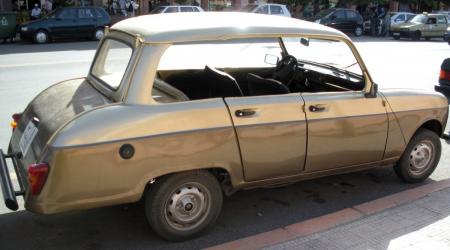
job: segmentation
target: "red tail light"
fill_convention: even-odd
[[[450,81],[450,72],[446,71],[442,69],[441,68],[439,79],[443,80],[447,80]]]
[[[28,181],[30,186],[30,190],[32,195],[39,195],[45,182],[48,174],[49,169],[49,165],[46,163],[40,163],[38,164],[31,164],[28,169]]]
[[[12,115],[13,120],[10,124],[14,131],[15,127],[16,128],[19,121],[21,117],[22,113],[16,113]]]

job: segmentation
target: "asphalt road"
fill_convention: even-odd
[[[262,232],[335,211],[367,201],[414,187],[418,185],[404,184],[398,180],[390,167],[385,167],[368,171],[307,181],[280,188],[241,191],[225,199],[222,213],[215,227],[207,234],[197,239],[182,243],[169,243],[161,240],[153,234],[146,221],[142,203],[133,204],[46,216],[34,214],[26,211],[11,212],[6,209],[3,203],[0,204],[0,249],[63,249],[70,248],[79,249],[126,248],[185,249],[200,248],[217,244]],[[9,123],[11,114],[23,110],[28,102],[40,91],[60,80],[86,75],[97,44],[93,42],[67,42],[43,45],[24,44],[0,45],[0,147],[6,148],[10,135]],[[375,81],[383,88],[403,88],[432,89],[437,82],[440,65],[444,58],[450,57],[450,46],[440,40],[414,42],[385,39],[360,38],[355,42]],[[450,178],[450,145],[443,141],[443,151],[440,164],[435,172],[427,182]]]

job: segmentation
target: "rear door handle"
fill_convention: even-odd
[[[242,117],[251,116],[257,113],[255,112],[257,111],[250,109],[243,109],[241,110],[237,110],[235,111],[235,115],[238,117]]]
[[[310,105],[309,108],[310,111],[313,112],[322,112],[326,110],[326,107],[324,106],[314,105]]]

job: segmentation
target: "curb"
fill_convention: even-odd
[[[361,218],[367,216],[413,201],[426,196],[432,193],[446,188],[450,188],[450,179],[443,180],[427,184],[411,189],[397,193],[364,203],[332,213],[289,225],[266,232],[229,242],[207,248],[207,250],[226,250],[230,249],[251,250],[256,249],[284,242],[295,238],[304,237],[322,231],[327,230],[342,224],[351,222]]]

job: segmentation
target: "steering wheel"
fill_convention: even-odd
[[[298,66],[298,62],[296,58],[294,56],[290,55],[286,55],[278,62],[277,63],[274,74],[273,73],[273,78],[280,81],[285,84],[289,87],[293,79],[293,77]]]

